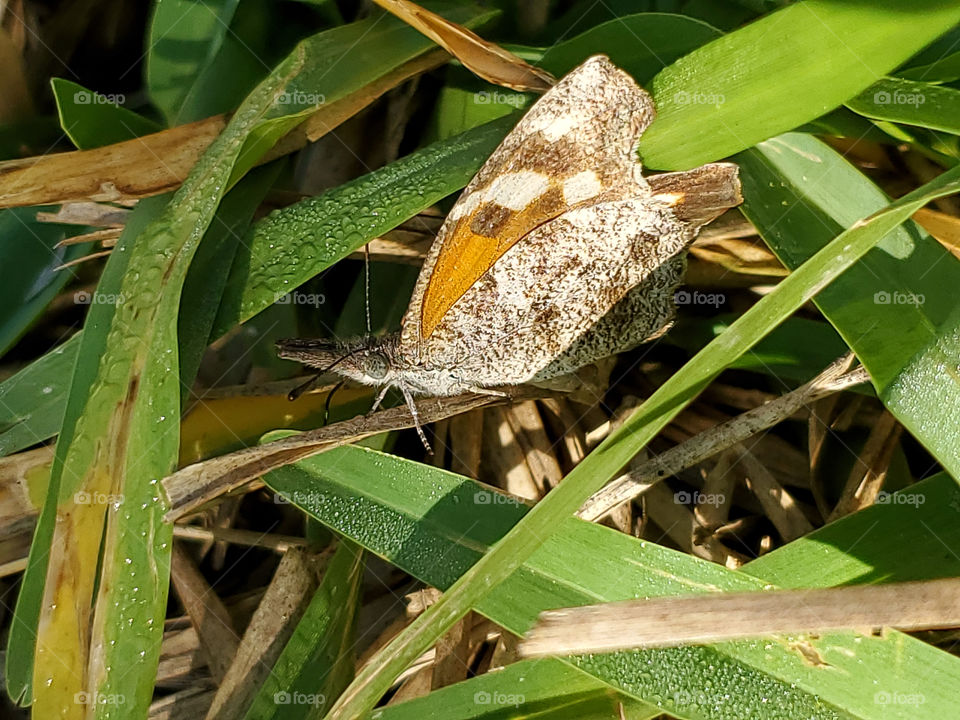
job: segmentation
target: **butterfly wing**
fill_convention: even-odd
[[[693,234],[688,225],[678,221],[666,207],[628,199],[572,210],[531,232],[511,248],[457,300],[454,311],[444,316],[425,345],[421,362],[424,369],[440,370],[447,367],[460,388],[520,383],[543,375],[543,371],[569,350],[633,288],[652,278],[664,278],[660,269],[684,251]],[[669,318],[663,292],[644,300],[644,324],[655,332]],[[609,326],[609,333],[592,334],[595,340],[567,359],[580,367],[594,358],[588,356],[598,346],[604,356],[619,328]]]
[[[421,271],[401,330],[400,351],[408,358],[419,363],[437,328],[464,294],[521,239],[569,210],[624,198],[648,196],[650,192],[636,159],[637,139],[654,117],[652,100],[629,76],[603,56],[594,56],[567,75],[528,111],[466,188],[443,225]]]

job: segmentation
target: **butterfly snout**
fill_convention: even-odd
[[[323,370],[334,365],[349,351],[339,342],[321,339],[305,339],[294,338],[280,340],[275,344],[279,358],[295,361],[309,367]]]

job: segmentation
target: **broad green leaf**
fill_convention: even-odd
[[[53,207],[28,207],[0,210],[0,266],[16,270],[5,274],[4,281],[0,286],[0,355],[4,354],[20,337],[73,276],[71,269],[57,270],[60,265],[86,253],[89,247],[88,243],[77,246],[57,247],[58,243],[68,237],[67,226],[36,221],[37,211],[52,211]],[[78,296],[77,301],[83,303],[87,296]],[[76,228],[70,228],[75,234]]]
[[[224,41],[239,0],[206,0],[202,2],[187,0],[156,0],[147,39],[146,80],[152,101],[166,118],[169,126],[200,118],[182,118],[181,114],[192,88],[203,71],[215,58]]]
[[[655,77],[652,88],[659,115],[641,139],[640,154],[649,168],[682,170],[725,157],[816,118],[844,103],[884,76],[960,20],[960,4],[921,0],[907,8],[897,0],[849,0],[805,0],[776,11],[683,57]]]
[[[960,285],[960,262],[912,222],[890,234],[838,281],[816,297],[815,302],[870,372],[872,383],[888,408],[956,477],[960,477],[960,440],[952,414],[943,408],[960,408],[960,379],[953,369],[960,354],[960,312],[953,289]],[[742,169],[745,202],[743,208],[777,256],[789,267],[794,269],[827,244],[835,233],[855,225],[860,217],[879,210],[888,202],[885,194],[833,150],[811,136],[791,133],[764,143],[737,157]]]
[[[927,697],[930,718],[951,705],[950,688],[960,679],[960,660],[897,632],[881,638],[860,638],[848,633],[835,633],[809,641],[811,651],[831,655],[831,673],[809,663],[787,642],[736,643],[567,659],[600,681],[684,718],[813,717],[887,718],[889,709],[873,702],[878,688],[897,693],[907,686]],[[446,590],[525,515],[532,510],[476,482],[433,467],[355,447],[345,447],[270,473],[265,482],[311,515],[427,583]],[[740,573],[568,516],[539,550],[476,607],[479,611],[518,635],[528,630],[542,610],[598,602],[705,592],[759,590],[780,579],[789,569],[789,556],[768,572]],[[883,580],[951,576],[960,570],[956,555],[941,563],[940,540],[927,529],[943,526],[957,512],[942,499],[960,493],[941,478],[914,486],[895,496],[912,502],[892,502],[843,520],[823,530],[791,556],[809,555],[805,577],[794,585],[824,586],[856,580],[858,538],[866,532],[891,538],[884,546]],[[917,573],[913,541],[919,553],[932,555]],[[847,687],[855,677],[869,678],[861,687]],[[941,537],[948,545],[959,531],[950,531]],[[823,576],[814,575],[817,560],[826,568]],[[892,717],[912,717],[908,706]],[[922,677],[936,665],[938,677]],[[927,502],[916,502],[917,493],[926,493]],[[903,543],[894,532],[903,528]],[[789,555],[790,545],[778,551]]]
[[[655,12],[618,17],[588,30],[566,41],[554,44],[540,52],[540,64],[557,75],[565,74],[592,55],[600,53],[607,55],[613,63],[627,71],[642,85],[646,86],[657,73],[687,54],[721,36],[720,31],[704,22],[687,16]]]
[[[839,235],[779,284],[660,387],[617,430],[607,438],[490,551],[448,589],[441,598],[367,664],[328,715],[331,719],[349,717],[368,711],[388,689],[395,678],[472,607],[476,607],[492,589],[507,578],[554,533],[562,520],[575,512],[586,499],[604,485],[721,372],[792,313],[828,285],[928,201],[960,190],[960,168],[948,172]]]
[[[432,692],[423,697],[387,706],[371,713],[371,720],[421,720],[440,716],[446,720],[493,720],[497,718],[534,716],[543,720],[608,720],[619,717],[625,720],[649,720],[661,714],[660,709],[612,692],[608,685],[552,658],[521,661],[508,666]]]
[[[124,141],[159,131],[161,127],[156,123],[122,106],[125,100],[124,95],[106,95],[95,92],[69,80],[53,78],[51,84],[61,125],[64,131],[78,149],[89,149]]]
[[[272,670],[244,716],[245,720],[290,720],[316,716],[331,704],[354,675],[354,648],[364,569],[363,550],[351,542],[343,540],[325,572],[320,585]]]

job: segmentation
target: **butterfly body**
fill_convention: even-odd
[[[472,180],[450,212],[426,258],[399,333],[376,339],[282,341],[279,355],[317,368],[332,367],[340,374],[366,384],[399,388],[410,403],[411,394],[444,396],[557,377],[664,333],[674,317],[673,293],[682,278],[685,252],[702,225],[741,201],[736,165],[718,162],[685,172],[643,176],[637,157],[638,138],[654,118],[653,100],[629,76],[602,56],[594,56],[566,76],[528,111]]]

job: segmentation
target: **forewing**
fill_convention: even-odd
[[[528,111],[466,188],[449,215],[427,257],[402,326],[401,350],[409,359],[419,359],[424,342],[433,335],[455,303],[522,238],[567,211],[621,199],[648,197],[650,190],[641,175],[635,152],[639,137],[654,116],[651,98],[625,73],[602,56],[594,56],[566,76]]]

